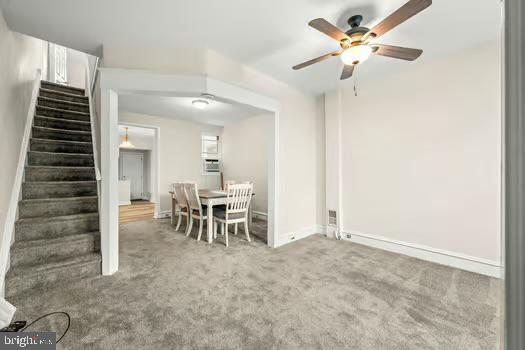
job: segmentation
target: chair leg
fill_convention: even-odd
[[[212,219],[213,221],[212,220],[213,233],[214,239],[217,239],[217,228],[218,224],[217,221]]]
[[[248,222],[246,221],[244,221],[244,225],[246,237],[248,242],[251,242],[249,234],[248,226]]]
[[[198,234],[197,241],[200,241],[202,232],[204,219],[201,217],[199,221],[199,230]]]
[[[238,231],[238,223],[235,223],[234,228],[234,234],[237,235]]]
[[[229,225],[225,224],[225,239],[226,247],[230,246],[229,245],[228,238],[228,226]]]
[[[223,223],[221,223],[221,235],[224,235],[225,224]]]
[[[193,224],[193,218],[190,216],[188,216],[188,222],[186,236],[189,236],[191,232]]]
[[[179,231],[180,226],[182,221],[182,216],[179,212],[178,217],[178,221],[176,226],[175,231]]]

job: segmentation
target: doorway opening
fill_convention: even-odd
[[[158,149],[157,144],[158,134],[158,130],[153,127],[134,126],[122,124],[118,129],[120,143],[119,146],[119,169],[118,173],[119,181],[118,191],[119,197],[119,224],[123,224],[137,221],[150,220],[158,217],[157,207],[158,201],[157,197],[158,191],[156,188],[158,181],[158,170],[156,165],[158,157]]]

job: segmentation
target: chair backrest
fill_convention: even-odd
[[[177,205],[182,208],[187,208],[188,206],[188,202],[185,193],[184,188],[184,184],[182,183],[177,183],[173,184],[174,191],[176,202],[177,200]]]
[[[224,187],[226,190],[227,186],[235,184],[235,181],[233,180],[226,180],[224,183]]]
[[[227,186],[226,190],[227,194],[227,198],[226,215],[233,213],[238,213],[247,212],[252,198],[253,184],[249,183],[245,183],[243,184],[235,184]]]
[[[192,209],[198,210],[200,213],[202,209],[200,199],[198,193],[198,188],[196,183],[193,183],[189,182],[184,184],[184,189],[188,203],[189,207]]]

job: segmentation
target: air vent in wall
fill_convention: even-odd
[[[328,210],[328,225],[333,226],[337,226],[337,214],[335,210]]]

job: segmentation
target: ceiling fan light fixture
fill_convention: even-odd
[[[372,52],[372,48],[370,46],[361,44],[362,45],[358,45],[352,46],[346,49],[340,56],[343,63],[347,65],[356,65],[365,61],[369,58]]]
[[[201,110],[206,108],[209,104],[209,102],[203,99],[197,99],[192,101],[192,105],[196,108]]]

